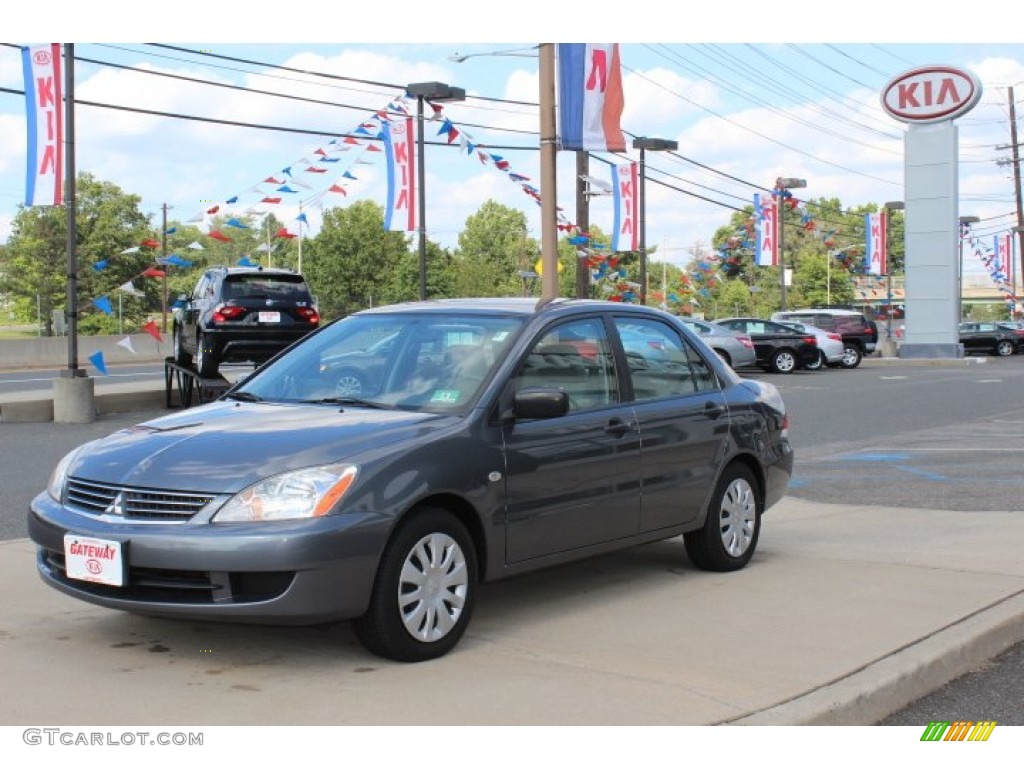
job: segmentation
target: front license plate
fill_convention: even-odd
[[[121,542],[66,534],[64,538],[65,565],[68,578],[115,586],[124,586],[123,548]]]
[[[278,323],[280,322],[280,312],[275,312],[261,311],[258,316],[259,322]]]

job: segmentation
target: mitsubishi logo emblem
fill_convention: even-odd
[[[123,492],[119,492],[117,495],[104,511],[105,514],[111,514],[123,517],[124,509],[123,510],[124,496]]]

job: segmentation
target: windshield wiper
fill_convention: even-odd
[[[239,391],[237,392],[231,392],[224,395],[225,399],[232,399],[244,402],[263,402],[264,398],[245,391]]]
[[[356,397],[346,396],[338,396],[305,401],[314,404],[339,405],[348,405],[371,408],[382,409],[391,409],[390,405],[385,404]]]

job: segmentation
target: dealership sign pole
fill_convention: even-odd
[[[977,76],[968,70],[947,66],[935,65],[911,69],[890,80],[881,93],[881,105],[890,116],[909,125],[904,137],[905,231],[905,339],[900,350],[900,358],[947,358],[964,356],[959,340],[959,324],[961,316],[957,245],[959,216],[958,167],[958,131],[954,120],[970,111],[980,100],[983,86]]]

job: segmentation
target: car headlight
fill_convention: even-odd
[[[351,486],[357,476],[357,467],[353,465],[334,465],[323,467],[316,467],[293,471],[265,479],[234,495],[212,518],[212,522],[236,522],[290,520],[323,516],[338,502]]]
[[[68,468],[77,456],[89,443],[87,443],[76,448],[68,453],[60,460],[51,473],[47,486],[47,492],[56,502],[61,502],[64,488],[66,481]]]

